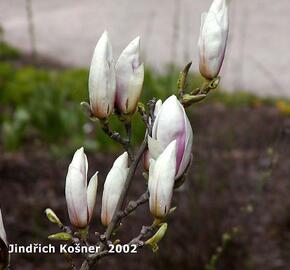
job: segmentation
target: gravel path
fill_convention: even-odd
[[[167,63],[174,62],[181,66],[190,60],[194,61],[195,68],[197,68],[196,57],[196,44],[198,38],[201,12],[207,10],[211,0],[108,0],[104,1],[96,0],[49,0],[32,0],[36,38],[36,46],[38,52],[57,59],[64,63],[76,66],[89,66],[93,49],[98,38],[105,28],[110,32],[116,58],[126,44],[136,36],[140,35],[142,39],[142,48],[146,64],[154,67],[159,71],[163,71]],[[231,9],[231,26],[230,41],[226,61],[223,67],[223,84],[228,90],[244,89],[254,91],[261,95],[278,95],[290,97],[289,87],[290,83],[290,39],[289,33],[290,17],[290,0],[284,0],[232,0]],[[29,40],[25,4],[25,0],[0,0],[0,23],[5,31],[5,39],[26,51],[31,51],[31,46]]]

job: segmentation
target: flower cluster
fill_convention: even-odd
[[[144,78],[144,66],[140,59],[140,38],[138,37],[133,40],[123,51],[115,64],[111,45],[108,32],[104,31],[95,48],[91,64],[89,78],[89,91],[91,112],[96,117],[100,119],[107,119],[113,112],[115,108],[120,114],[133,114],[136,110],[137,104],[140,97]]]
[[[149,118],[149,124],[153,128],[147,138],[148,142],[148,148],[144,154],[144,169],[149,171],[148,184],[150,213],[157,219],[162,219],[166,217],[170,210],[173,191],[183,177],[190,164],[192,157],[193,131],[189,120],[182,104],[174,94],[163,102],[159,99],[155,105],[153,119]],[[140,59],[140,37],[135,38],[123,51],[115,64],[108,32],[104,31],[95,48],[92,60],[89,77],[89,87],[90,107],[92,115],[101,120],[106,119],[114,112],[120,115],[130,115],[135,112],[140,98],[144,76],[144,66]],[[208,12],[202,15],[201,31],[198,44],[200,60],[199,64],[201,74],[210,81],[218,76],[224,57],[228,33],[228,4],[226,0],[214,0]],[[95,204],[98,179],[96,172],[87,186],[87,177],[88,163],[83,148],[79,148],[75,153],[67,173],[65,194],[71,223],[78,228],[85,228],[90,222]],[[103,225],[108,226],[112,220],[129,172],[129,163],[128,152],[124,153],[116,159],[106,178],[103,191],[101,213],[101,220]]]
[[[165,217],[169,213],[174,183],[183,176],[190,162],[193,137],[192,127],[182,105],[174,95],[170,97],[162,104],[160,99],[156,104],[154,112],[156,116],[152,129],[152,137],[148,135],[148,146],[147,163],[149,163],[149,173],[148,188],[150,195],[150,210],[153,216],[157,218]],[[92,177],[87,187],[87,177],[88,163],[83,148],[79,148],[75,153],[67,174],[65,191],[69,215],[72,224],[79,228],[83,228],[87,226],[90,221],[96,200],[97,182],[97,172]],[[106,179],[103,192],[102,203],[101,218],[103,225],[107,226],[111,221],[128,174],[129,167],[128,153],[126,151],[116,159]]]
[[[140,235],[131,241],[139,247],[149,245],[156,251],[158,241],[163,237],[167,229],[166,217],[172,212],[171,204],[174,190],[184,182],[186,173],[192,161],[193,131],[184,108],[205,98],[210,91],[218,86],[219,80],[218,76],[222,65],[227,43],[229,22],[228,15],[228,0],[214,0],[208,12],[203,14],[198,45],[199,49],[199,66],[201,75],[206,79],[202,86],[188,93],[186,89],[186,80],[191,63],[187,65],[180,75],[178,83],[178,95],[172,95],[164,101],[153,99],[148,102],[147,107],[139,101],[141,94],[144,77],[144,66],[140,59],[140,37],[135,38],[123,51],[116,62],[113,57],[112,48],[107,30],[103,33],[95,48],[90,69],[88,86],[90,103],[87,107],[91,117],[99,119],[103,130],[113,139],[124,147],[125,151],[114,162],[105,180],[102,197],[101,214],[101,223],[107,227],[104,234],[99,234],[99,243],[102,243],[100,252],[93,259],[87,258],[82,269],[86,269],[86,263],[92,266],[100,257],[107,253],[104,249],[111,243],[110,238],[121,223],[121,220],[132,212],[140,205],[149,201],[149,208],[154,220],[151,226],[143,226]],[[98,182],[98,171],[87,181],[88,163],[84,149],[80,148],[76,151],[68,168],[65,189],[65,194],[70,221],[78,231],[77,233],[68,226],[64,226],[50,208],[46,210],[47,218],[61,228],[64,232],[48,236],[52,239],[58,239],[73,242],[76,236],[81,235],[78,240],[85,241],[87,236],[87,228],[92,218],[96,201]],[[143,156],[145,172],[143,174],[148,183],[146,192],[137,200],[124,205],[127,193],[139,163]],[[145,138],[139,149],[135,154],[131,142],[131,117],[137,110],[146,126]],[[123,138],[118,132],[111,130],[109,118],[112,114],[116,114],[126,130],[127,137]],[[1,239],[6,239],[0,230]]]

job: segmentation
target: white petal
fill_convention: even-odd
[[[84,152],[84,148],[82,147],[75,152],[72,160],[70,164],[73,167],[79,170],[82,175],[83,175],[84,183],[86,186],[87,173],[88,167],[88,163],[87,158]]]
[[[128,169],[122,169],[118,167],[114,166],[110,171],[107,176],[104,186],[102,201],[101,218],[102,224],[106,226],[110,223],[113,216],[120,196],[127,177],[128,171]]]
[[[178,141],[177,142],[177,160],[176,158],[178,172],[182,161],[185,150],[186,144],[186,125],[187,117],[184,109],[180,102],[177,100],[176,96],[171,96],[164,102],[158,114],[154,123],[153,128],[152,137],[157,140],[163,149],[170,143],[174,140]],[[151,148],[152,154],[155,151],[159,150],[154,144]]]
[[[155,163],[151,161],[149,171],[149,179],[148,186],[150,195],[149,204],[151,213],[157,218],[161,218],[165,217],[168,213],[170,209],[174,183],[175,179],[176,163],[176,141],[173,141],[168,145],[164,151],[158,158]]]
[[[124,49],[119,58],[116,64],[116,79],[117,83],[116,98],[116,104],[120,112],[125,114],[130,113],[134,113],[139,99],[141,94],[143,84],[144,76],[144,67],[140,60],[140,39],[141,38],[137,37]]]
[[[8,245],[7,243],[7,239],[5,230],[3,222],[2,213],[0,208],[0,238],[4,241],[6,245]]]
[[[148,136],[148,147],[150,155],[150,157],[151,157],[156,160],[159,156],[164,150],[165,149],[160,143],[160,142],[154,139],[150,136]]]
[[[156,118],[162,106],[162,100],[160,99],[156,102],[154,110],[154,115]]]
[[[71,223],[75,226],[81,228],[86,226],[88,222],[87,198],[86,189],[87,189],[86,184],[84,186],[84,177],[78,169],[70,165],[68,171],[66,179],[65,194],[68,210],[69,215]]]
[[[158,182],[158,178],[154,177],[154,173],[156,170],[155,166],[156,162],[154,159],[150,159],[149,162],[149,174],[148,185],[148,189],[150,194],[153,194],[156,189],[156,186]]]
[[[87,188],[87,205],[88,209],[89,221],[90,221],[92,216],[95,205],[97,192],[98,180],[98,172],[96,172],[91,178]]]
[[[131,77],[128,86],[128,99],[127,112],[131,112],[133,113],[136,109],[137,105],[141,95],[144,78],[144,65],[142,64],[136,69],[135,69],[134,73]]]
[[[183,128],[184,126],[183,111],[183,107],[174,95],[166,99],[161,108],[157,116],[153,126],[152,138],[157,139],[161,145],[165,148],[169,143],[173,141]]]
[[[111,42],[110,44],[108,33],[105,31],[99,40],[94,51],[90,69],[89,80],[89,86],[90,102],[92,111],[95,116],[101,119],[108,117],[112,113],[114,106],[116,89],[116,85],[115,70]]]
[[[202,75],[208,79],[212,79],[217,76],[221,68],[223,61],[227,42],[229,26],[228,5],[227,1],[223,0],[214,0],[211,6],[209,11],[206,16],[202,15],[202,20],[199,40],[198,44],[199,50],[199,68]]]
[[[128,154],[129,153],[125,152],[117,158],[113,164],[113,167],[118,167],[122,169],[128,168]]]
[[[203,12],[201,15],[201,26],[200,31],[201,33],[204,25],[204,23],[208,13],[207,12]]]

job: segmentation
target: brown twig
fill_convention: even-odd
[[[137,154],[135,159],[132,163],[129,170],[128,175],[125,182],[124,187],[121,194],[116,207],[116,210],[111,222],[108,227],[105,234],[106,238],[108,239],[110,238],[115,227],[119,221],[120,219],[119,212],[122,206],[124,200],[127,195],[128,190],[130,186],[134,175],[137,168],[138,164],[141,159],[143,154],[147,147],[147,131],[143,142]]]
[[[127,216],[134,211],[141,205],[145,203],[149,200],[149,192],[148,190],[140,196],[136,201],[130,201],[127,206],[124,210],[119,212],[118,215],[118,216],[120,220]]]
[[[111,223],[109,224],[105,233],[105,239],[109,240],[113,232],[124,214],[125,216],[135,210],[136,208],[147,200],[146,195],[143,196],[146,198],[141,198],[136,207],[136,204],[128,206],[129,210],[128,209],[120,212],[124,201],[126,197],[138,165],[147,147],[148,135],[151,134],[152,128],[154,121],[154,110],[156,102],[156,98],[148,102],[149,110],[150,117],[152,118],[151,123],[149,127],[146,132],[144,139],[135,157],[132,162],[121,194],[118,201],[115,212],[112,219]],[[84,261],[82,265],[81,270],[85,270],[92,269],[94,266],[102,256],[97,255],[103,253],[104,251],[106,255],[105,244],[101,243],[99,252],[90,256]],[[112,138],[119,142],[123,145],[123,141],[118,133],[112,132],[109,128],[107,121],[103,121],[102,124],[103,130]]]
[[[132,162],[134,160],[134,156],[133,151],[131,145],[131,125],[127,123],[125,126],[128,138],[126,139],[122,138],[122,136],[117,132],[110,129],[109,122],[108,120],[101,120],[100,122],[103,130],[109,137],[118,143],[122,145],[127,152],[129,156],[129,158]]]

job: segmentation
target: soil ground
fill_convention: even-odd
[[[119,255],[104,259],[101,264],[101,269],[122,269],[127,270],[168,269],[203,269],[222,242],[222,234],[227,233],[233,236],[219,258],[216,269],[231,270],[290,270],[290,173],[290,119],[284,116],[274,108],[262,106],[255,108],[226,108],[220,104],[198,106],[191,114],[191,121],[195,133],[193,150],[194,158],[187,180],[182,188],[174,193],[173,205],[178,207],[168,222],[169,226],[165,239],[161,241],[159,251],[154,254],[147,247],[137,255]],[[4,216],[8,238],[11,243],[25,244],[32,242],[48,243],[46,236],[57,231],[56,227],[48,222],[44,214],[45,207],[51,207],[64,222],[68,223],[64,194],[65,177],[70,158],[53,158],[43,149],[31,149],[28,144],[21,152],[10,154],[1,152],[0,158],[1,206]],[[45,255],[26,255],[12,255],[12,269],[70,269],[67,259],[59,254]],[[100,211],[101,195],[104,179],[117,154],[97,153],[89,155],[90,175],[96,170],[100,170],[97,206],[91,227],[95,230],[102,232],[104,228],[100,224]],[[125,221],[120,232],[120,240],[125,241],[139,233],[142,224],[149,224],[151,220],[148,210],[148,205],[144,205]],[[130,192],[130,198],[135,198],[144,191],[145,185],[140,169]]]

